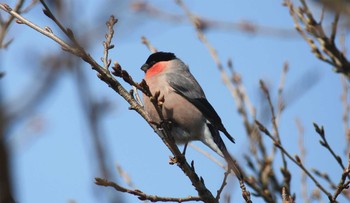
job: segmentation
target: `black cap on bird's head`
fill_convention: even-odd
[[[168,52],[158,52],[151,54],[148,58],[145,63],[141,68],[141,70],[143,70],[145,72],[155,64],[162,61],[169,61],[177,58],[174,53]]]

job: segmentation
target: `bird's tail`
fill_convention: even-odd
[[[234,159],[232,157],[229,153],[221,137],[219,132],[214,126],[209,123],[207,123],[207,127],[209,128],[211,135],[215,144],[213,145],[217,146],[217,148],[213,147],[207,140],[203,140],[204,143],[206,144],[215,151],[226,160],[229,169],[234,172],[234,173],[240,181],[243,180],[243,176],[241,170]]]

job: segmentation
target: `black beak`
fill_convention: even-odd
[[[145,72],[149,69],[149,65],[147,64],[145,64],[141,66],[141,70]]]

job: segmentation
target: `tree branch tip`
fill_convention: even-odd
[[[204,180],[202,176],[200,176],[200,180],[203,185],[205,185],[205,184]]]
[[[73,31],[69,28],[66,28],[66,30],[68,37],[72,38],[73,40],[75,38],[74,35]]]
[[[4,11],[11,12],[12,10],[12,9],[9,5],[4,3],[0,3],[0,8],[4,10]]]
[[[53,33],[52,29],[50,27],[46,26],[44,28],[47,32],[52,33]]]
[[[297,155],[295,155],[295,158],[298,163],[301,164],[301,160],[299,156]]]
[[[112,44],[107,47],[109,49],[113,49],[115,46]]]
[[[48,17],[53,20],[54,17],[50,11],[45,8],[42,9],[42,10],[44,14]]]
[[[116,24],[119,20],[117,17],[116,19],[114,15],[111,15],[109,18],[109,19],[106,23],[107,26],[112,26]]]
[[[191,164],[191,169],[194,173],[195,172],[194,161],[195,160],[192,160],[190,166]]]
[[[320,140],[319,141],[320,145],[324,147],[327,147],[326,143],[324,141]]]
[[[24,24],[21,20],[17,19],[14,21],[18,24]]]
[[[102,178],[95,177],[95,184],[100,185],[106,185],[107,180]]]
[[[322,125],[321,127],[316,123],[314,122],[313,124],[316,132],[322,137],[324,137],[324,129]]]

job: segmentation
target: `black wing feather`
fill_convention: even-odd
[[[235,143],[234,139],[227,131],[223,125],[221,119],[215,110],[212,106],[207,100],[203,91],[198,83],[191,74],[191,73],[186,71],[186,73],[184,74],[168,73],[167,76],[169,85],[179,94],[185,98],[189,101],[200,110],[209,122],[213,125],[219,130],[223,132],[231,142]],[[181,85],[177,81],[181,78]]]

